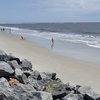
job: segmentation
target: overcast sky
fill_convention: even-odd
[[[31,22],[88,22],[97,22],[99,21],[100,23],[100,0],[0,0],[0,23],[10,23]]]

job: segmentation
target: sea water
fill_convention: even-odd
[[[7,32],[9,33],[21,35],[28,39],[28,40],[32,42],[40,45],[46,48],[52,52],[59,54],[64,56],[73,58],[83,60],[88,62],[100,64],[100,27],[100,23],[39,23],[41,24],[37,23],[39,24],[16,24],[4,25],[6,26],[5,28],[9,29],[10,27],[10,32],[8,29]],[[54,39],[54,46],[55,47],[51,48],[52,42],[51,44],[51,40],[52,36]]]

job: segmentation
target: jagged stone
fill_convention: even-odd
[[[7,55],[4,51],[0,50],[0,56],[3,55]]]
[[[11,66],[7,63],[3,61],[0,61],[0,77],[10,77],[14,75],[14,71]]]
[[[57,100],[58,98],[60,100],[68,94],[65,92],[57,92],[59,93],[55,92],[57,93],[53,94],[53,100]]]
[[[15,78],[21,83],[25,84],[29,83],[27,79],[29,77],[26,75],[30,74],[28,75],[32,74],[28,72],[30,71],[22,71],[21,69],[17,68],[15,70]]]
[[[25,59],[26,60],[23,60],[21,65],[24,70],[32,70],[32,65],[30,61],[29,63],[29,61]]]
[[[18,84],[18,85],[13,87],[11,86],[7,87],[3,87],[3,83],[2,86],[0,83],[0,99],[3,100],[53,100],[52,97],[53,96],[49,93],[40,91],[36,91],[30,84],[25,85],[23,84]]]
[[[91,100],[94,99],[92,100],[97,99],[100,97],[100,94],[96,94],[91,88],[92,87],[80,87],[78,90],[78,91],[85,96],[83,97],[87,99],[84,100]]]
[[[19,65],[22,64],[22,63],[19,58],[12,56],[8,56],[8,60],[6,61],[15,61],[13,60],[17,61],[17,62]]]
[[[28,77],[28,81],[31,85],[32,84],[33,87],[38,91],[43,91],[45,87],[43,86],[45,85],[42,79],[41,81],[35,79],[30,76]]]
[[[14,60],[12,61],[7,61],[7,63],[9,63],[12,67],[14,69],[18,68],[21,69],[21,66],[16,62],[18,61]]]
[[[34,71],[31,75],[31,78],[38,80],[41,80],[42,78],[39,72],[38,71]]]
[[[62,99],[63,100],[84,100],[83,96],[80,94],[69,94]]]
[[[8,84],[7,78],[6,80],[3,76],[1,79],[0,77],[0,86],[3,87],[4,86],[5,87],[9,87],[9,82]]]
[[[44,78],[49,79],[55,80],[56,78],[56,73],[48,73],[44,72],[39,74],[41,75],[41,78],[46,79]]]

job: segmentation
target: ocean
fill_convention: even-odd
[[[18,35],[22,35],[30,41],[46,48],[52,52],[55,53],[65,56],[70,57],[77,59],[83,60],[87,62],[90,62],[100,64],[100,24],[99,22],[97,23],[39,23],[19,24],[2,24],[0,25],[4,27],[8,30],[5,30],[6,32]],[[51,48],[51,40],[52,36],[54,39],[54,46],[55,47]]]

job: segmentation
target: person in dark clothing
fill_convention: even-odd
[[[55,47],[54,46],[54,40],[52,36],[51,43],[52,41],[51,48]]]

